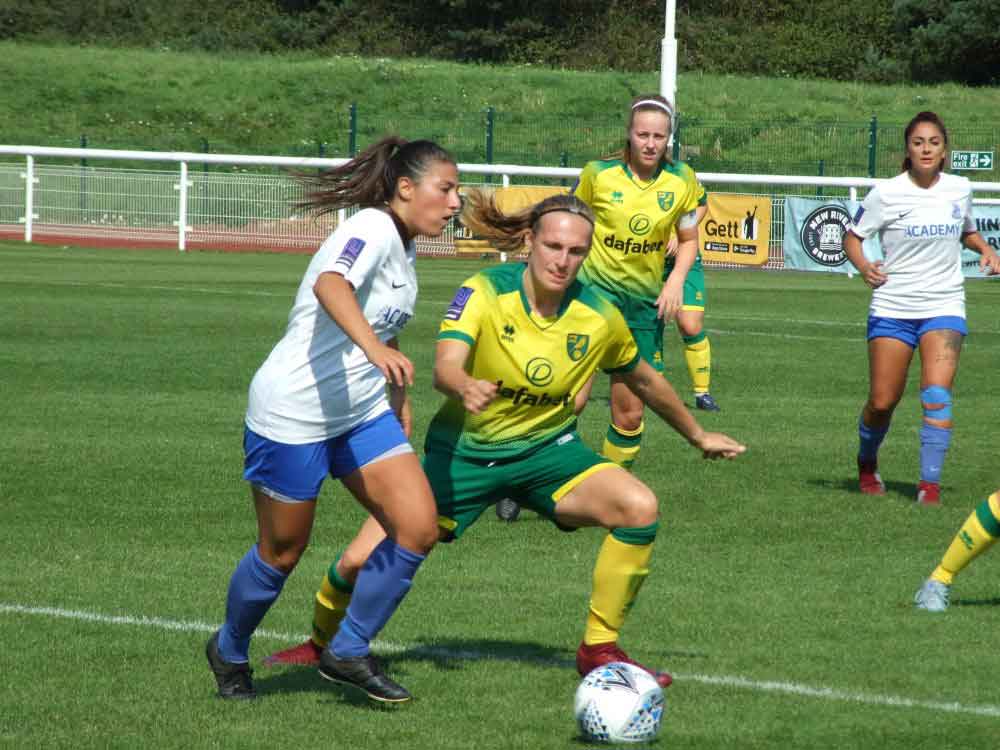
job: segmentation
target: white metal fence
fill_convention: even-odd
[[[55,148],[0,145],[0,178],[0,237],[57,243],[148,247],[313,252],[345,213],[317,220],[295,213],[291,204],[302,192],[291,172],[340,165],[348,160],[338,159]],[[715,193],[734,192],[772,197],[771,247],[767,268],[781,268],[785,197],[823,190],[851,198],[877,181],[870,178],[830,178],[806,176],[700,173],[698,178]],[[464,185],[493,179],[506,186],[512,177],[534,177],[541,181],[572,183],[579,169],[477,164],[459,164]],[[454,227],[449,227],[441,238],[421,238],[417,245],[423,254],[447,255],[454,252]],[[87,161],[149,163],[160,168],[88,166]],[[973,183],[974,190],[991,194],[1000,193],[1000,183]]]

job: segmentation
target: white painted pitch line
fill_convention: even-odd
[[[955,701],[927,701],[898,696],[851,691],[780,681],[762,681],[738,676],[673,673],[675,680],[742,689],[758,692],[770,692],[809,698],[897,708],[912,708],[948,713],[967,714],[1000,718],[1000,705],[982,704],[965,704]],[[217,624],[143,616],[113,615],[54,607],[32,606],[10,603],[0,603],[0,614],[52,617],[113,625],[140,626],[190,633],[212,633],[218,628]],[[457,650],[441,647],[417,647],[386,641],[376,641],[373,645],[380,653],[399,653],[406,651],[446,658],[476,660],[496,659],[496,654],[472,649]],[[307,635],[260,629],[255,636],[293,643],[304,640]],[[535,663],[565,666],[572,663],[570,659],[534,658],[525,655],[521,660]]]

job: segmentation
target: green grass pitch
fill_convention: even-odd
[[[248,492],[240,477],[242,423],[248,380],[283,330],[306,256],[94,250],[35,246],[0,243],[0,747],[582,748],[572,718],[573,654],[582,630],[599,530],[562,534],[530,513],[508,526],[487,513],[460,543],[435,550],[376,648],[418,701],[397,711],[375,710],[302,668],[263,669],[259,660],[308,632],[313,594],[326,565],[361,521],[361,511],[341,487],[329,482],[321,495],[313,542],[252,646],[260,700],[249,706],[219,702],[201,650],[211,628],[221,620],[228,576],[256,533]],[[996,461],[1000,283],[968,283],[970,329],[955,390],[956,432],[943,478],[943,507],[926,509],[913,505],[918,466],[917,366],[881,456],[889,495],[875,500],[854,492],[857,417],[868,387],[863,328],[869,294],[860,280],[837,275],[708,271],[708,325],[714,353],[713,391],[724,410],[699,419],[748,443],[748,454],[735,462],[706,462],[651,414],[636,473],[661,497],[662,522],[650,576],[624,629],[622,645],[637,658],[675,673],[659,748],[900,748],[991,747],[1000,725],[993,638],[1000,605],[1000,553],[988,553],[957,579],[952,610],[942,617],[913,611],[911,597],[971,509],[1000,484]],[[479,267],[476,261],[420,260],[421,300],[401,343],[419,369],[416,389],[417,445],[439,399],[429,384],[436,326],[456,286]],[[584,437],[599,447],[607,421],[606,378],[580,422]],[[690,385],[675,330],[667,335],[669,377],[688,402]]]

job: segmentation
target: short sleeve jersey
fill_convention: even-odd
[[[922,188],[913,183],[906,172],[879,183],[869,192],[853,218],[852,233],[863,239],[878,234],[884,255],[884,270],[889,280],[873,291],[870,312],[874,316],[913,319],[940,316],[965,316],[964,280],[961,265],[962,235],[975,230],[972,208],[971,186],[967,178],[941,173],[937,182],[929,188]]]
[[[633,328],[654,328],[657,324],[655,301],[662,287],[666,243],[679,217],[695,209],[705,198],[705,192],[691,168],[682,162],[664,163],[647,184],[637,179],[623,160],[613,159],[587,163],[573,192],[595,212],[596,222],[590,253],[581,270],[580,280],[596,285],[613,300]]]
[[[527,454],[575,425],[574,397],[597,369],[613,372],[629,372],[638,364],[639,354],[633,338],[620,313],[601,294],[577,281],[568,289],[558,315],[545,319],[532,312],[522,285],[525,263],[504,264],[483,271],[464,282],[447,309],[437,339],[454,339],[468,343],[471,349],[466,369],[472,377],[498,384],[497,398],[479,416],[466,411],[459,400],[449,398],[431,421],[426,440],[426,451],[443,450],[486,461]]]
[[[389,410],[384,376],[331,318],[317,300],[312,287],[323,272],[339,273],[353,286],[361,310],[380,341],[385,342],[397,336],[413,314],[417,293],[414,242],[404,245],[393,219],[385,212],[374,208],[361,210],[338,227],[314,255],[301,282],[289,318],[285,333],[252,379],[245,423],[251,430],[272,440],[292,444],[316,442],[334,437]]]

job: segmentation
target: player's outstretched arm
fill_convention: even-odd
[[[448,397],[461,401],[465,409],[474,414],[480,414],[496,397],[497,387],[495,383],[474,378],[466,372],[466,365],[471,349],[467,343],[453,339],[445,339],[438,342],[436,349],[434,371],[434,388]]]
[[[668,381],[658,373],[645,360],[641,360],[635,369],[623,377],[630,388],[659,416],[687,440],[693,446],[702,451],[705,458],[734,458],[745,451],[746,447],[732,438],[722,433],[705,431],[686,407]]]

